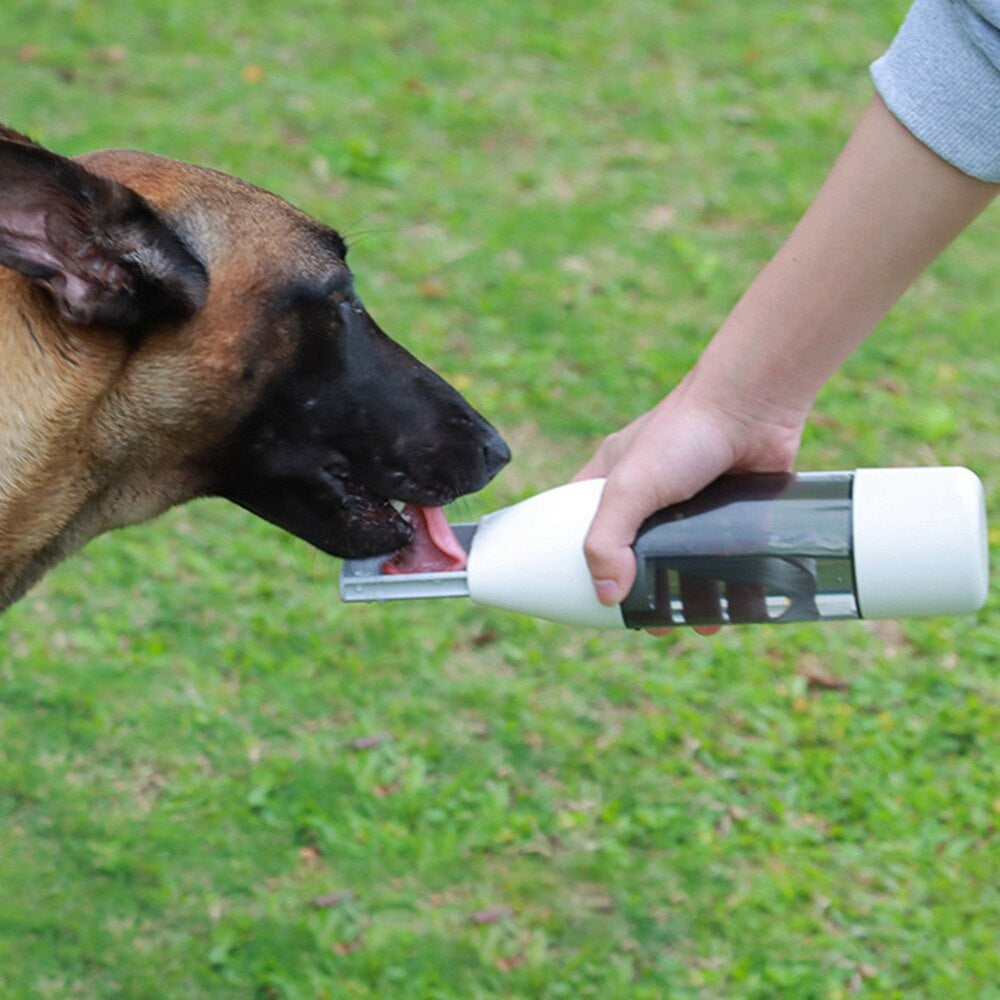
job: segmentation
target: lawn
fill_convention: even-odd
[[[1000,996],[1000,639],[995,596],[978,616],[913,622],[734,628],[708,639],[680,630],[665,639],[574,630],[454,602],[341,606],[337,563],[222,501],[200,501],[149,524],[97,540],[0,619],[0,997],[78,1000],[192,998],[471,1000],[830,1000],[868,998],[994,1000]],[[131,145],[214,166],[270,188],[346,233],[360,293],[382,325],[461,388],[508,436],[516,459],[489,489],[456,505],[462,521],[567,479],[604,435],[651,404],[681,377],[724,314],[802,212],[871,92],[866,66],[886,45],[908,4],[553,0],[471,3],[453,0],[233,4],[6,0],[0,8],[0,117],[63,152]],[[1000,216],[991,209],[921,280],[821,396],[801,451],[800,468],[949,463],[969,465],[984,478],[992,510],[1000,500],[1000,355],[997,351]]]

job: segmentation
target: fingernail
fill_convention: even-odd
[[[593,582],[598,599],[602,604],[609,606],[619,603],[621,589],[617,581],[610,579],[595,579]]]

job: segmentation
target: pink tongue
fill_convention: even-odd
[[[399,574],[458,571],[464,569],[467,559],[465,551],[455,536],[442,509],[407,505],[403,512],[411,522],[415,530],[414,538],[408,546],[401,550],[383,564],[381,570],[383,574]]]

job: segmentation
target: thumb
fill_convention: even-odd
[[[610,606],[621,602],[632,588],[636,574],[636,562],[632,546],[640,526],[653,508],[643,501],[644,491],[629,489],[613,476],[607,480],[598,509],[584,542],[584,553],[598,599],[603,604]]]

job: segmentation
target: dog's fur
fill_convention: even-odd
[[[69,160],[0,125],[0,610],[19,597],[46,569],[104,531],[145,520],[195,496],[224,496],[335,556],[354,557],[396,550],[408,541],[413,530],[386,499],[436,507],[484,485],[510,457],[495,430],[449,386],[380,331],[355,295],[342,237],[271,194],[223,173],[139,152],[105,150]]]

